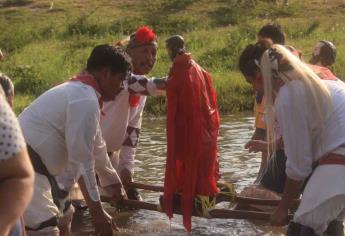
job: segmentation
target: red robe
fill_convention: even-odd
[[[167,99],[168,103],[167,112],[167,156],[164,187],[164,210],[170,218],[173,216],[173,194],[178,192],[182,193],[181,202],[181,207],[183,215],[183,222],[187,231],[191,232],[191,217],[195,195],[215,196],[218,192],[216,182],[219,178],[218,170],[217,149],[217,140],[219,129],[220,119],[216,99],[216,93],[213,87],[211,76],[194,61],[189,54],[183,54],[177,56],[170,71],[169,78],[167,85]]]

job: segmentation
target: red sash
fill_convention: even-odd
[[[91,74],[85,73],[84,72],[80,74],[71,78],[70,80],[71,82],[78,81],[90,86],[96,90],[96,91],[102,96],[98,99],[101,112],[102,115],[105,115],[103,111],[103,105],[102,94],[101,89],[98,82]]]
[[[325,165],[334,164],[341,165],[345,165],[345,156],[340,154],[330,153],[322,157],[318,160],[318,165]]]

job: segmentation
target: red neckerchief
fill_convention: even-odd
[[[99,99],[98,98],[101,114],[104,115],[105,115],[103,111],[103,102],[101,89],[98,82],[91,74],[86,73],[82,73],[80,74],[75,76],[70,79],[71,82],[78,81],[82,83],[90,86],[93,88],[101,95]]]
[[[309,64],[307,65],[323,80],[337,80],[337,77],[326,67],[320,66]]]
[[[135,108],[133,107],[138,107],[139,105],[140,100],[140,96],[130,94],[129,97],[129,101],[130,107]]]

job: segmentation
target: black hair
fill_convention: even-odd
[[[114,46],[106,44],[102,44],[104,45],[99,45],[95,47],[91,53],[88,59],[86,69],[91,72],[92,71],[96,71],[101,69],[105,67],[111,69],[112,73],[125,73],[127,74],[132,71],[132,66],[131,59],[125,51],[119,47]]]
[[[5,75],[0,73],[0,84],[2,88],[5,93],[6,98],[7,98],[12,95],[14,94],[14,88],[13,83],[9,77]]]
[[[317,55],[313,55],[309,62],[312,64],[316,64],[320,61],[322,66],[330,66],[334,64],[335,63],[336,55],[336,48],[332,42],[324,40],[321,40],[323,41],[319,41],[323,44],[320,49],[320,53]]]
[[[261,58],[263,54],[267,49],[263,44],[258,43],[256,44],[249,44],[243,51],[240,56],[239,61],[239,68],[241,72],[244,76],[248,76],[255,77],[257,72],[260,70],[258,63],[260,63]]]
[[[182,54],[186,52],[184,38],[180,35],[174,35],[165,40],[167,41],[164,42],[166,43],[166,47],[170,49],[172,54],[171,57],[172,61],[178,54]]]
[[[261,28],[258,33],[258,36],[266,38],[270,38],[273,42],[275,44],[279,44],[284,45],[285,43],[285,35],[280,25],[275,23],[268,23]]]

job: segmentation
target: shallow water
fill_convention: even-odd
[[[237,191],[250,184],[254,181],[260,165],[260,154],[249,154],[243,147],[245,143],[252,135],[254,119],[250,114],[242,114],[233,116],[222,116],[219,140],[220,171],[222,175],[222,181],[236,183]],[[138,148],[135,166],[135,181],[138,182],[162,185],[164,176],[165,154],[166,150],[165,127],[165,119],[144,119],[142,127],[142,131],[140,143]],[[138,210],[129,212],[122,212],[118,214],[113,214],[116,222],[120,229],[119,235],[157,235],[161,236],[174,235],[188,235],[184,230],[182,224],[182,217],[175,215],[171,222],[168,219],[163,213],[154,212],[145,210]],[[282,235],[285,229],[270,227],[267,223],[242,220],[206,219],[194,217],[192,224],[193,230],[190,235]],[[88,212],[84,211],[75,215],[73,226],[74,235],[92,235],[93,229]],[[145,201],[156,203],[158,202],[159,193],[144,191],[140,192]],[[222,207],[226,208],[228,204],[224,203]],[[108,206],[107,210],[112,211]]]

